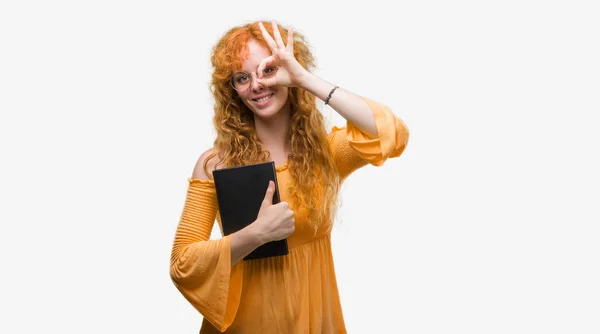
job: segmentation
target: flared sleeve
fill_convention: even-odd
[[[243,276],[243,267],[241,261],[231,267],[231,259],[230,236],[215,240],[209,240],[218,209],[215,189],[213,181],[188,178],[188,190],[182,214],[175,235],[170,261],[170,276],[175,285],[189,303],[201,313],[204,318],[220,331],[224,332],[233,322],[240,302]]]
[[[369,106],[374,117],[378,133],[378,137],[373,137],[363,132],[351,122],[347,122],[345,128],[333,127],[329,137],[329,141],[334,159],[336,165],[340,173],[340,177],[343,179],[359,168],[368,164],[379,166],[383,165],[386,160],[390,158],[399,157],[404,151],[408,143],[409,135],[409,130],[403,121],[395,115],[392,112],[388,107],[363,97]]]

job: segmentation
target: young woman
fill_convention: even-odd
[[[182,215],[175,235],[170,264],[170,276],[180,292],[204,317],[200,333],[346,333],[333,262],[330,237],[340,184],[354,171],[368,164],[380,166],[389,158],[400,156],[407,144],[409,133],[404,123],[385,106],[331,84],[310,73],[315,62],[303,37],[274,23],[255,22],[229,30],[214,47],[211,58],[214,69],[211,86],[215,102],[214,124],[218,133],[214,146],[200,156],[191,176]],[[244,229],[216,240],[209,240],[215,219],[220,223],[212,173],[215,168],[231,167],[274,160],[280,191],[281,203],[272,205],[273,184],[265,185],[265,196],[257,219]],[[289,255],[245,261],[241,260],[257,247],[267,242],[288,238]],[[323,101],[346,119],[346,126],[326,132],[323,118],[316,105],[316,98]]]

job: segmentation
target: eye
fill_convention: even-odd
[[[263,74],[267,75],[272,74],[276,71],[276,68],[273,66],[268,66],[270,67],[266,67],[263,71]]]
[[[239,74],[234,77],[234,81],[237,83],[244,83],[249,80],[249,75],[247,74]]]

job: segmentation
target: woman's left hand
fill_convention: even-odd
[[[272,55],[264,59],[260,64],[257,72],[259,77],[258,82],[266,86],[271,86],[278,85],[290,87],[296,87],[300,86],[302,81],[306,76],[308,72],[296,59],[294,55],[293,44],[293,33],[291,28],[288,28],[287,45],[284,44],[278,28],[275,22],[272,22],[273,31],[275,40],[267,31],[259,21],[259,27],[265,40],[271,51]],[[268,77],[263,77],[263,71],[267,66],[272,66],[277,68],[276,76]]]

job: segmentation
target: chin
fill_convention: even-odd
[[[279,107],[273,106],[263,109],[261,109],[251,108],[251,110],[255,116],[264,119],[268,119],[273,117],[277,115],[283,106]]]

